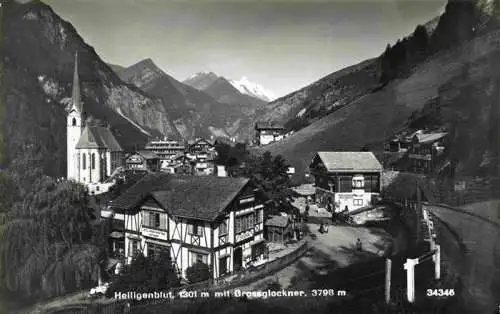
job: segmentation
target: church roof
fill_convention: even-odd
[[[105,148],[111,151],[123,151],[123,150],[113,134],[112,134],[111,130],[106,127],[98,126],[89,126],[87,125],[84,129],[76,146],[77,149],[101,148]]]
[[[74,74],[73,78],[72,95],[72,101],[71,105],[70,110],[74,109],[78,111],[79,112],[83,112],[83,104],[81,100],[81,95],[79,78],[78,69],[78,55],[79,54],[75,53],[75,57]]]

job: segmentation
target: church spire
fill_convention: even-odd
[[[82,112],[82,106],[80,88],[79,78],[78,71],[78,52],[75,52],[75,56],[74,75],[73,79],[72,96],[72,104],[74,108],[81,112]]]

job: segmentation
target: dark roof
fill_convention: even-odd
[[[214,220],[236,197],[240,191],[248,184],[248,179],[240,178],[208,176],[176,176],[168,174],[158,173],[147,175],[113,202],[111,206],[129,210],[135,208],[150,195],[166,210],[171,214],[175,216],[205,220]]]
[[[137,154],[145,158],[146,159],[159,159],[159,156],[155,153],[151,151],[147,150],[141,150],[136,152]]]
[[[86,125],[84,129],[76,146],[77,149],[100,148],[105,148],[111,151],[123,151],[123,150],[109,128],[101,126],[90,126]]]
[[[270,226],[281,227],[283,228],[288,226],[290,221],[288,216],[274,216],[273,217],[269,219],[265,222],[265,226]]]
[[[284,126],[280,124],[276,124],[271,122],[257,122],[255,126],[256,129],[268,129],[279,130],[283,130],[284,128]]]
[[[329,172],[333,172],[337,171],[346,172],[369,171],[382,171],[383,167],[375,156],[372,152],[318,152],[313,160],[318,156]]]

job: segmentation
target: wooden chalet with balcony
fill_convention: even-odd
[[[265,241],[263,233],[264,229],[264,204],[258,192],[247,179],[210,176],[177,176],[161,173],[155,173],[146,176],[110,204],[110,209],[119,214],[123,214],[125,225],[125,254],[130,262],[133,256],[141,253],[147,256],[164,251],[169,251],[180,276],[184,277],[187,268],[198,262],[206,263],[216,278],[246,266],[248,262],[260,263],[264,262]]]
[[[193,161],[194,165],[194,174],[199,175],[207,175],[214,174],[215,170],[215,159],[217,155],[214,142],[201,138],[200,138],[190,142],[186,151],[186,156]]]
[[[380,192],[380,178],[383,167],[372,152],[317,152],[310,165],[310,172],[315,178],[316,198],[322,207],[328,207],[328,203],[337,212],[347,210],[352,211],[372,204],[374,198],[378,197]]]

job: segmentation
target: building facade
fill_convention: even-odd
[[[259,122],[261,123],[256,123],[255,127],[256,135],[256,144],[260,146],[269,144],[273,142],[278,141],[284,138],[284,127],[281,125]]]
[[[151,255],[161,251],[169,251],[180,276],[185,277],[187,268],[198,262],[207,264],[216,278],[247,266],[251,263],[264,263],[265,241],[263,235],[264,205],[247,179],[209,176],[173,176],[165,173],[149,174],[109,205],[109,209],[124,216],[125,234],[124,238],[125,254],[129,261],[137,254]]]
[[[160,157],[154,153],[146,150],[142,150],[135,153],[127,157],[125,161],[126,168],[130,170],[156,171],[160,171]]]
[[[75,63],[73,83],[72,98],[67,110],[67,178],[88,185],[94,185],[103,183],[111,174],[115,169],[123,165],[123,161],[124,151],[114,136],[109,126],[95,121],[91,118],[87,119],[81,99],[78,71],[78,62],[77,55],[75,55]]]
[[[334,211],[338,212],[346,210],[352,211],[372,204],[375,198],[379,196],[380,192],[380,179],[382,170],[382,166],[375,156],[370,152],[317,152],[310,165],[310,171],[315,180],[316,198],[323,207],[331,206]]]
[[[434,172],[439,165],[445,160],[445,148],[447,145],[447,134],[445,131],[440,133],[425,133],[417,134],[413,137],[409,151],[408,157],[410,162],[411,171],[419,173],[426,173],[426,174]]]
[[[167,140],[166,138],[163,140],[150,141],[145,147],[145,150],[152,152],[159,156],[160,160],[160,168],[164,170],[170,170],[173,165],[173,160],[177,157],[185,153],[186,146],[182,143],[178,141],[172,140]]]
[[[201,138],[200,138],[190,142],[186,151],[186,156],[193,162],[194,168],[193,170],[195,175],[211,175],[215,173],[215,159],[217,155],[215,148],[215,143],[211,141]]]

